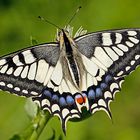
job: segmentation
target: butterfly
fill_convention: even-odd
[[[121,85],[126,75],[130,74],[139,65],[140,59],[140,29],[131,29],[111,30],[92,33],[86,33],[86,31],[81,28],[77,31],[74,37],[72,37],[73,28],[68,25],[68,26],[61,30],[57,34],[57,41],[55,42],[42,44],[23,49],[0,58],[0,89],[21,96],[29,97],[40,106],[41,110],[48,110],[53,115],[59,117],[61,122],[64,133],[66,133],[66,124],[69,119],[78,118],[81,120],[84,108],[89,114],[93,114],[97,111],[104,110],[111,118],[110,103],[115,97],[115,93],[121,90]]]

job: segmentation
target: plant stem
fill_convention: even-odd
[[[37,140],[39,137],[41,133],[45,127],[51,117],[52,116],[48,113],[50,112],[45,112],[44,114],[40,113],[39,112],[39,116],[36,117],[38,118],[36,118],[34,123],[33,121],[33,127],[34,127],[33,131],[30,136],[29,139],[30,140]]]

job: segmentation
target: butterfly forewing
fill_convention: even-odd
[[[92,61],[98,65],[99,65],[104,69],[105,69],[111,73],[114,77],[123,76],[128,74],[139,64],[140,50],[140,29],[125,29],[123,30],[116,30],[99,32],[95,33],[91,33],[80,37],[75,39],[75,41],[78,47],[78,50],[84,55]]]
[[[0,58],[0,88],[3,90],[20,95],[21,96],[26,96],[28,97],[33,96],[37,96],[41,93],[46,81],[45,82],[47,76],[50,71],[50,69],[54,69],[55,66],[58,60],[60,52],[58,45],[59,44],[44,44],[34,47],[33,47],[16,52],[4,57]]]

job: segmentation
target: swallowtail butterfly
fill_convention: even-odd
[[[42,110],[48,110],[52,115],[56,115],[60,118],[62,126],[63,131],[66,132],[66,123],[69,119],[76,118],[82,118],[83,107],[91,114],[92,114],[99,110],[104,110],[111,118],[111,114],[109,106],[110,103],[114,98],[116,92],[120,91],[122,82],[124,81],[124,77],[134,70],[140,63],[140,29],[130,29],[114,30],[104,31],[92,33],[86,33],[86,31],[81,28],[75,34],[74,38],[72,38],[72,34],[73,28],[68,26],[63,29],[57,34],[57,42],[47,43],[38,45],[15,52],[0,58],[0,89],[6,91],[16,94],[20,96],[31,97],[33,101],[38,103]]]

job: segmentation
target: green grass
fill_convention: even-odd
[[[111,29],[122,28],[140,27],[140,0],[114,0],[116,1],[108,0],[105,1],[101,0],[73,0],[69,1],[63,0],[55,1],[57,0],[20,0],[22,1],[14,0],[0,0],[0,56],[4,55],[23,48],[30,46],[30,37],[33,36],[33,38],[37,39],[39,43],[54,41],[55,34],[56,32],[56,28],[46,23],[39,21],[37,18],[39,15],[44,17],[63,28],[66,22],[71,16],[77,7],[80,5],[83,6],[81,10],[72,22],[71,25],[75,27],[75,31],[81,26],[86,29],[90,32],[101,30]],[[53,117],[48,123],[45,128],[40,137],[39,140],[46,140],[53,136],[53,131],[54,129],[57,140],[61,134],[65,140],[97,140],[125,140],[123,139],[131,140],[140,140],[140,111],[139,107],[140,101],[140,69],[137,69],[136,71],[126,78],[126,80],[122,87],[122,91],[117,95],[115,101],[111,104],[111,108],[113,115],[113,124],[104,112],[98,112],[91,117],[83,121],[79,122],[68,122],[67,132],[67,136],[65,137],[62,132],[60,122],[57,117]],[[13,136],[14,134],[23,132],[28,125],[29,125],[31,121],[28,117],[24,107],[26,100],[25,98],[15,96],[1,91],[0,94],[0,140],[7,140]]]

